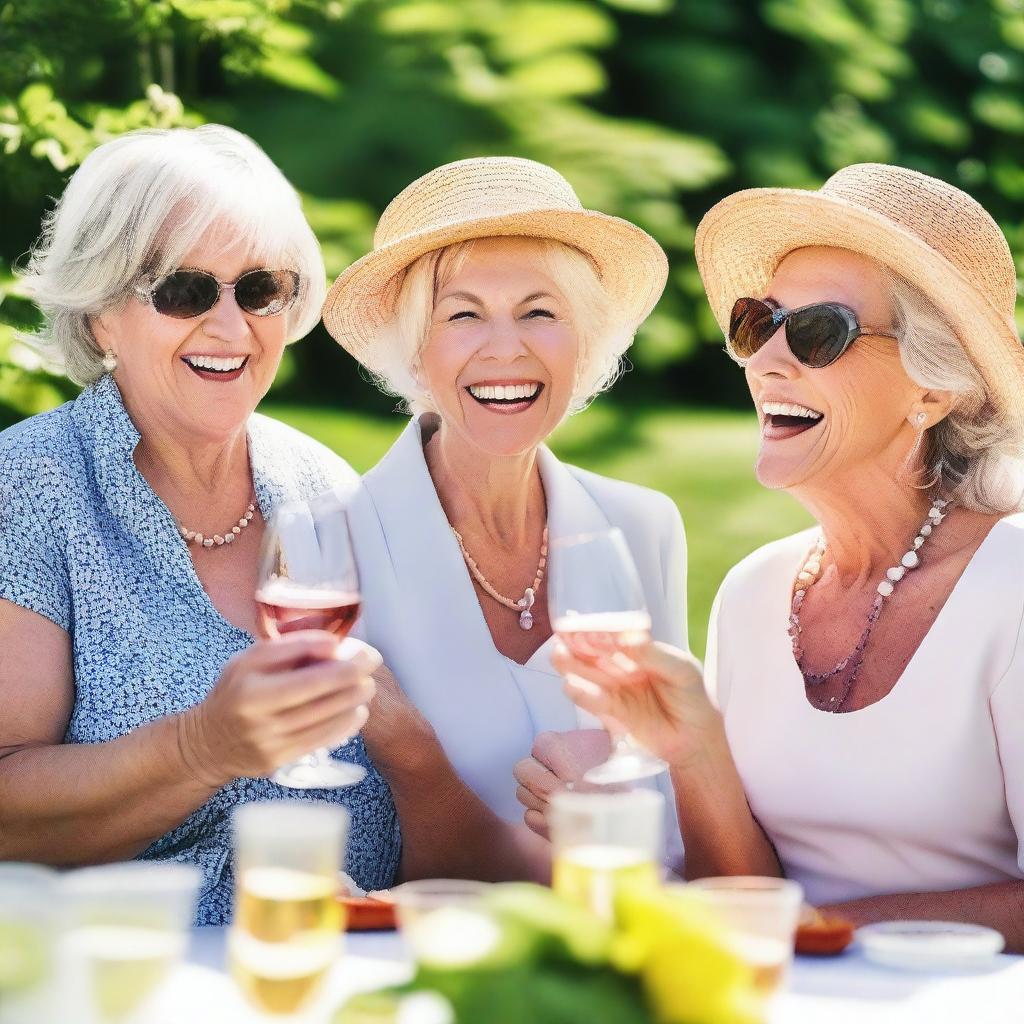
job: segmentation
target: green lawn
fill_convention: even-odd
[[[752,469],[757,443],[756,421],[751,413],[660,408],[640,410],[600,402],[565,424],[553,438],[552,447],[563,460],[599,473],[652,487],[670,495],[680,507],[687,530],[689,550],[689,628],[692,648],[700,656],[704,653],[707,620],[713,598],[726,571],[739,559],[763,543],[805,527],[810,521],[806,513],[785,494],[766,491],[754,480]],[[263,410],[322,441],[347,459],[360,472],[367,470],[383,455],[406,422],[405,417],[380,418],[323,408],[268,403]]]

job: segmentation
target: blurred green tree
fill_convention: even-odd
[[[56,401],[61,387],[13,336],[36,316],[12,273],[62,182],[91,147],[129,127],[224,121],[254,136],[298,186],[333,275],[369,248],[376,215],[410,180],[445,161],[482,153],[514,153],[550,162],[574,183],[584,203],[632,219],[652,232],[668,250],[674,269],[666,296],[631,353],[637,369],[621,387],[624,397],[653,391],[707,401],[739,397],[740,375],[723,372],[720,335],[706,308],[692,257],[693,228],[701,213],[730,190],[768,184],[813,187],[841,165],[860,160],[895,161],[939,175],[971,191],[1000,221],[1019,260],[1024,260],[1024,0],[330,0],[0,0],[0,395],[0,423]],[[374,397],[321,330],[290,353],[278,384],[293,395],[375,404]]]

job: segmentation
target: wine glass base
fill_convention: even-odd
[[[668,767],[664,761],[645,753],[623,753],[614,755],[603,763],[587,771],[583,777],[585,782],[600,785],[610,785],[638,780],[655,776],[667,771]]]
[[[281,786],[294,789],[307,789],[338,788],[357,784],[365,778],[368,773],[361,766],[339,761],[322,761],[316,764],[298,763],[284,766],[272,776],[272,781]]]

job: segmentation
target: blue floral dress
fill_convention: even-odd
[[[0,432],[0,597],[41,614],[68,632],[72,638],[76,695],[65,743],[96,743],[112,740],[150,721],[185,710],[205,699],[229,658],[253,644],[255,638],[227,622],[209,601],[171,514],[137,470],[132,454],[140,438],[111,376],[104,376],[70,403]],[[359,737],[332,754],[368,767],[364,782],[337,790],[292,791],[262,779],[236,779],[140,855],[144,859],[184,861],[197,864],[205,875],[196,922],[217,926],[229,921],[232,901],[231,812],[240,803],[285,797],[341,803],[352,815],[346,869],[360,886],[372,890],[393,884],[401,851],[399,824],[389,788],[370,762]],[[266,417],[254,414],[248,426],[250,460],[260,512],[268,518],[277,502],[309,498],[356,476],[347,463],[307,436]]]

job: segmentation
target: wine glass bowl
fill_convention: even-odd
[[[255,598],[262,631],[271,641],[298,630],[325,630],[343,640],[354,626],[360,611],[359,578],[344,504],[328,495],[309,503],[299,502],[284,504],[276,510],[266,529]],[[333,788],[359,783],[367,774],[363,767],[331,758],[329,750],[319,749],[291,764],[280,767],[271,779],[288,789]]]
[[[630,650],[646,645],[651,640],[651,621],[637,570],[622,532],[613,528],[604,531],[557,538],[553,541],[549,601],[554,630],[573,656],[585,664],[612,670],[629,685],[628,657]],[[584,781],[600,785],[612,785],[651,777],[667,770],[667,765],[645,749],[627,734],[609,729],[614,744],[609,759],[585,773]]]

